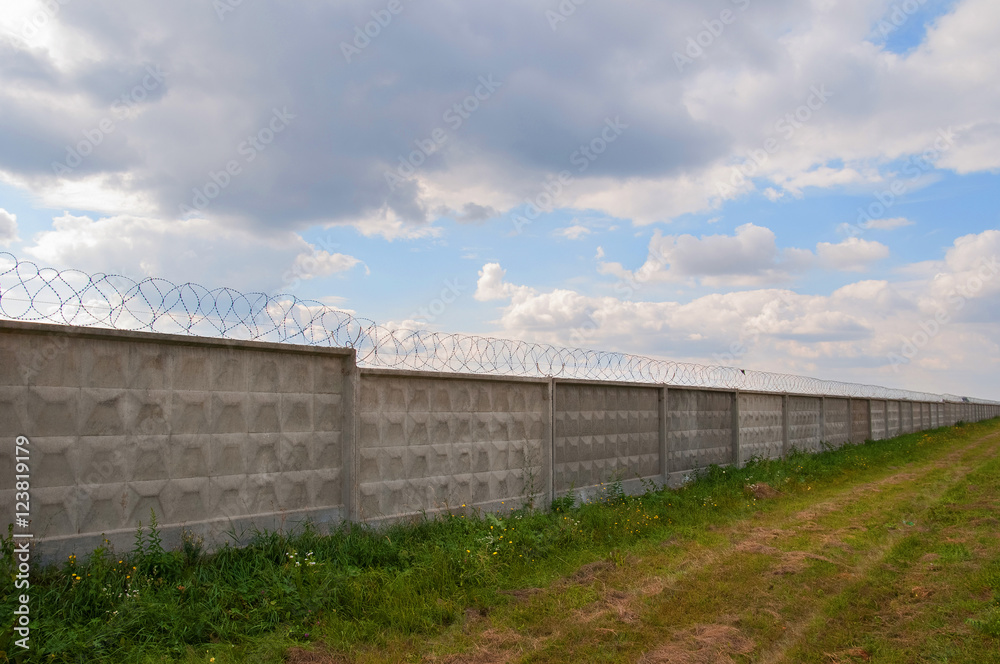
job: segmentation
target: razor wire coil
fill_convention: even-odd
[[[360,367],[527,377],[550,377],[823,396],[924,401],[993,402],[785,374],[673,361],[624,353],[590,350],[475,335],[389,328],[312,300],[302,300],[295,296],[246,293],[226,287],[211,289],[192,283],[176,284],[166,279],[149,277],[138,281],[125,276],[41,267],[0,251],[0,318],[63,325],[355,349]]]

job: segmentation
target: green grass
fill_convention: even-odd
[[[331,650],[346,652],[435,635],[463,620],[469,607],[485,611],[511,603],[507,590],[545,586],[596,559],[625,568],[630,550],[665,540],[713,543],[713,526],[723,526],[773,508],[773,501],[757,501],[744,490],[747,484],[766,483],[787,495],[807,495],[885,472],[887,467],[915,463],[995,426],[995,422],[946,428],[812,454],[795,452],[783,461],[754,460],[742,469],[710,467],[680,491],[651,489],[637,498],[623,495],[620,482],[608,485],[601,499],[580,506],[563,497],[548,511],[520,509],[503,514],[452,515],[381,528],[352,524],[323,535],[310,528],[289,534],[257,532],[245,548],[225,547],[209,556],[189,537],[182,551],[164,551],[154,523],[138,534],[132,551],[115,553],[109,546],[90,553],[84,562],[72,559],[37,571],[32,578],[32,650],[26,655],[13,644],[13,545],[10,536],[3,538],[0,651],[16,661],[62,662],[231,661],[280,662],[287,648],[321,639]],[[594,600],[585,588],[536,610],[557,615]],[[996,636],[1000,629],[1000,603],[974,619],[977,630]],[[936,550],[944,562],[959,564],[971,555],[964,546],[941,541]],[[1000,599],[1000,563],[983,570],[981,582]],[[905,541],[895,555],[908,556]],[[539,616],[525,614],[525,627]]]

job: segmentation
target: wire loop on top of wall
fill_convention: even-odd
[[[298,344],[354,348],[361,367],[515,376],[540,376],[801,394],[900,400],[985,402],[957,397],[728,367],[679,362],[617,352],[597,351],[473,335],[392,329],[314,301],[287,295],[270,296],[263,293],[245,293],[229,288],[210,289],[194,283],[177,284],[157,277],[137,281],[124,276],[45,268],[0,251],[0,318],[76,326]]]

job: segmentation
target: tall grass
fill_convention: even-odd
[[[811,454],[794,452],[784,460],[753,459],[744,468],[709,467],[678,491],[649,486],[643,496],[625,496],[620,483],[608,485],[599,500],[576,505],[571,497],[560,498],[546,511],[524,508],[501,514],[450,515],[379,528],[347,523],[325,535],[308,526],[294,533],[255,532],[246,547],[226,546],[212,554],[204,553],[201,542],[188,535],[180,551],[163,551],[155,521],[138,533],[132,551],[117,553],[107,543],[80,562],[75,557],[40,570],[32,580],[32,648],[23,661],[144,661],[148,657],[182,658],[210,644],[242,644],[269,634],[287,643],[309,642],[323,626],[338,625],[341,645],[433,632],[458,620],[468,607],[487,607],[506,600],[499,591],[540,582],[565,572],[576,561],[617,556],[614,552],[644,539],[695,536],[708,524],[726,522],[765,508],[745,487],[763,482],[785,493],[806,492],[921,458],[950,443],[986,431],[990,424],[959,426]],[[12,615],[16,600],[11,533],[3,538],[0,651],[15,654]]]

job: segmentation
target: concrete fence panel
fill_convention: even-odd
[[[343,461],[351,436],[353,351],[84,329],[6,322],[0,336],[0,429],[28,437],[31,451],[32,529],[46,541],[45,555],[52,556],[96,548],[104,535],[117,546],[127,548],[140,521],[148,524],[151,510],[155,510],[167,545],[179,545],[182,526],[214,543],[224,540],[229,529],[239,534],[252,527],[276,529],[309,519],[318,525],[344,519]],[[1,468],[5,488],[14,473],[4,464]]]
[[[898,401],[888,401],[886,405],[887,411],[887,437],[891,438],[897,436],[902,432],[901,421],[901,415],[902,403]]]
[[[789,445],[801,451],[814,452],[821,450],[821,444],[824,440],[822,429],[822,398],[814,397],[800,397],[794,396],[789,398]]]
[[[620,478],[629,490],[640,478],[661,480],[660,447],[659,388],[649,387],[565,383],[557,380],[555,408],[554,487],[557,495],[574,488],[581,490]]]
[[[888,421],[887,410],[887,402],[880,400],[873,400],[869,402],[871,410],[871,440],[882,440],[888,437],[887,432]]]
[[[724,465],[734,463],[734,394],[727,392],[669,388],[668,393],[667,422],[668,474],[672,484],[694,470],[714,464]]]
[[[546,441],[548,437],[548,383],[543,380],[525,380],[372,370],[360,371],[358,513],[360,520],[373,521],[471,506],[492,510],[519,506],[528,492],[544,493],[544,475],[550,472]]]
[[[851,419],[850,442],[855,443],[862,443],[871,438],[870,424],[871,425],[869,408],[870,402],[866,399],[851,399],[850,403]]]
[[[767,459],[781,458],[783,454],[784,438],[783,409],[783,397],[778,395],[739,393],[739,436],[740,464],[744,463],[752,457],[759,457]]]
[[[824,441],[836,447],[840,447],[850,441],[851,432],[850,407],[850,400],[845,398],[825,398],[825,424]]]

